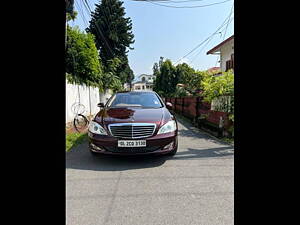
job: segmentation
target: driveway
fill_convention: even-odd
[[[92,157],[88,151],[86,143],[76,147],[66,154],[66,183],[67,225],[189,225],[233,225],[234,197],[234,162],[233,147],[219,142],[200,132],[195,132],[188,123],[181,121],[179,125],[179,148],[177,154],[173,157],[164,156],[138,157],[137,158],[104,156]]]

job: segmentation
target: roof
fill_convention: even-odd
[[[151,81],[137,81],[135,82],[131,83],[133,84],[153,84],[153,82]]]
[[[213,48],[207,52],[207,56],[208,54],[212,54],[220,49],[220,47],[221,47],[226,43],[233,39],[234,39],[234,35],[232,35],[232,36],[228,38]]]
[[[213,71],[220,70],[220,67],[213,67],[211,68],[210,68],[206,71]]]
[[[156,76],[154,75],[142,74],[137,77],[146,76]]]

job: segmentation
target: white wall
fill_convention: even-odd
[[[220,62],[221,61],[220,65],[222,73],[223,72],[225,72],[226,68],[226,61],[230,60],[231,58],[231,54],[235,53],[234,52],[234,39],[231,40],[223,45],[220,50],[221,54],[221,58]]]
[[[69,84],[66,80],[66,123],[71,122],[74,118],[75,114],[72,111],[72,105],[77,102],[79,102],[85,106],[85,109],[84,116],[93,115],[99,111],[99,107],[97,107],[97,103],[101,102],[105,103],[112,94],[111,90],[106,92],[107,93],[99,93],[99,89],[97,88],[90,87],[83,85],[84,86],[79,85]]]

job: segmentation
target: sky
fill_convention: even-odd
[[[149,2],[140,2],[129,0],[123,0],[126,14],[126,17],[132,18],[133,30],[135,42],[132,46],[135,50],[130,50],[128,54],[129,64],[136,77],[142,74],[152,74],[152,68],[154,63],[159,61],[161,56],[174,62],[185,62],[197,70],[205,70],[215,66],[219,66],[217,55],[207,55],[206,52],[227,38],[234,34],[234,21],[221,29],[222,33],[218,33],[212,36],[212,38],[208,43],[206,42],[185,58],[182,58],[217,30],[229,15],[233,5],[233,0],[226,1],[224,0],[191,0],[190,2],[172,3],[155,2],[159,4],[178,7],[187,6],[199,6],[221,2],[225,3],[204,7],[192,8],[172,8],[160,6]],[[69,25],[73,26],[78,25],[82,31],[87,27],[90,17],[83,3],[84,0],[75,0],[75,10],[79,12],[75,21],[69,22]],[[100,0],[87,0],[92,10],[94,10],[95,4],[100,2]],[[183,0],[172,0],[175,1],[185,1]]]

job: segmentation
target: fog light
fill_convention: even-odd
[[[164,149],[164,150],[168,149],[173,148],[173,146],[174,142],[171,142],[171,143],[165,146]]]
[[[89,145],[94,149],[98,150],[99,151],[103,151],[103,149],[97,146],[92,143]]]

